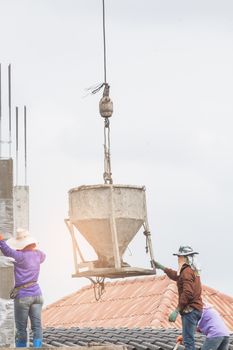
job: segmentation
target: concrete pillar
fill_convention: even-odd
[[[5,299],[10,299],[10,293],[12,289],[14,286],[14,267],[12,261],[14,259],[3,256],[0,256],[0,298]],[[1,326],[0,328],[1,330]]]
[[[5,239],[12,237],[13,235],[14,218],[13,211],[13,163],[12,159],[0,159],[0,232],[3,232]],[[0,256],[0,298],[9,299],[9,293],[12,288],[14,283],[13,274],[13,265],[7,263],[10,258]]]
[[[13,300],[10,299],[10,291],[14,285],[14,268],[11,259],[0,255],[0,326],[0,347],[10,347],[14,346],[14,307]],[[7,239],[13,236],[14,225],[13,198],[13,159],[0,159],[0,232],[4,232],[4,238]]]
[[[13,236],[14,223],[13,214],[13,159],[0,159],[0,231],[4,232],[5,238],[9,238]]]
[[[29,229],[29,186],[15,186],[14,189],[14,225],[15,229],[20,228]]]

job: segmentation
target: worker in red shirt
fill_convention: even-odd
[[[197,253],[189,246],[180,246],[178,252],[173,254],[178,257],[178,270],[176,271],[166,267],[155,261],[154,262],[155,267],[164,271],[169,278],[177,282],[178,292],[178,303],[177,307],[169,316],[169,322],[175,322],[179,313],[181,315],[182,323],[182,332],[184,345],[186,350],[195,350],[195,341],[194,336],[198,322],[201,318],[203,306],[201,295],[202,290],[199,271],[195,263],[194,257]]]

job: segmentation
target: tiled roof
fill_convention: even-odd
[[[89,285],[82,288],[76,292],[63,298],[48,306],[43,311],[43,327],[63,327],[67,328],[76,327],[93,327],[111,327],[118,328],[122,327],[133,328],[137,327],[142,328],[148,327],[155,328],[181,328],[181,321],[179,316],[175,323],[168,322],[168,315],[177,305],[177,289],[176,284],[164,275],[122,280],[105,283],[105,292],[99,301],[95,301],[93,286]],[[219,311],[231,331],[233,331],[233,298],[206,286],[203,286],[203,297]]]
[[[162,329],[146,328],[142,329],[138,328],[84,328],[82,329],[74,327],[69,329],[61,328],[48,328],[44,330],[43,338],[43,347],[62,347],[66,346],[71,347],[83,346],[102,345],[106,344],[125,345],[130,350],[173,350],[176,343],[177,336],[181,334],[181,331],[177,329]],[[200,349],[205,337],[197,332],[195,337],[196,343],[196,349]],[[229,350],[233,350],[233,334],[230,335],[230,345]],[[180,345],[178,350],[184,350],[184,346]]]

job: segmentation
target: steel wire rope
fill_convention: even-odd
[[[108,85],[107,82],[107,57],[106,38],[106,30],[105,11],[105,0],[102,0],[102,18],[103,44],[103,67],[104,79],[103,83],[100,83],[96,85],[94,85],[86,89],[87,91],[92,91],[89,93],[94,94],[95,94],[101,90],[104,86]],[[89,92],[86,94],[88,95]]]
[[[110,149],[110,125],[109,118],[105,118],[104,133],[104,182],[107,184],[112,184],[111,170]],[[107,85],[108,87],[107,80],[107,58],[106,37],[106,30],[105,9],[105,0],[102,0],[102,16],[103,36],[103,58],[104,78],[104,82],[102,85],[106,87]]]
[[[110,126],[109,119],[105,116],[104,131],[104,182],[112,184],[111,172],[110,151]],[[107,68],[106,39],[105,16],[105,0],[102,0],[102,17],[103,39],[103,63],[104,79],[103,83],[97,86],[92,91],[92,95],[99,91],[102,87],[106,87],[109,92],[109,87],[107,83]],[[89,280],[93,283],[94,293],[96,301],[99,301],[105,291],[105,283],[104,285],[105,277],[96,277],[96,280],[89,278]],[[105,96],[105,89],[104,94]]]
[[[106,85],[107,81],[107,71],[106,54],[106,31],[105,26],[106,28],[105,23],[105,0],[102,0],[102,10],[103,14],[102,12],[103,24],[103,38],[104,54],[104,82]]]

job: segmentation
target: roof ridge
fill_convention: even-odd
[[[77,291],[73,292],[61,298],[46,306],[43,310],[49,310],[51,308],[55,306],[59,306],[57,305],[60,304],[60,303],[65,301],[76,294],[77,294]]]
[[[213,294],[218,294],[216,295],[222,296],[227,299],[233,302],[233,297],[218,290],[214,288],[210,287],[206,285],[202,285],[203,290],[206,289],[204,290],[212,291]]]

